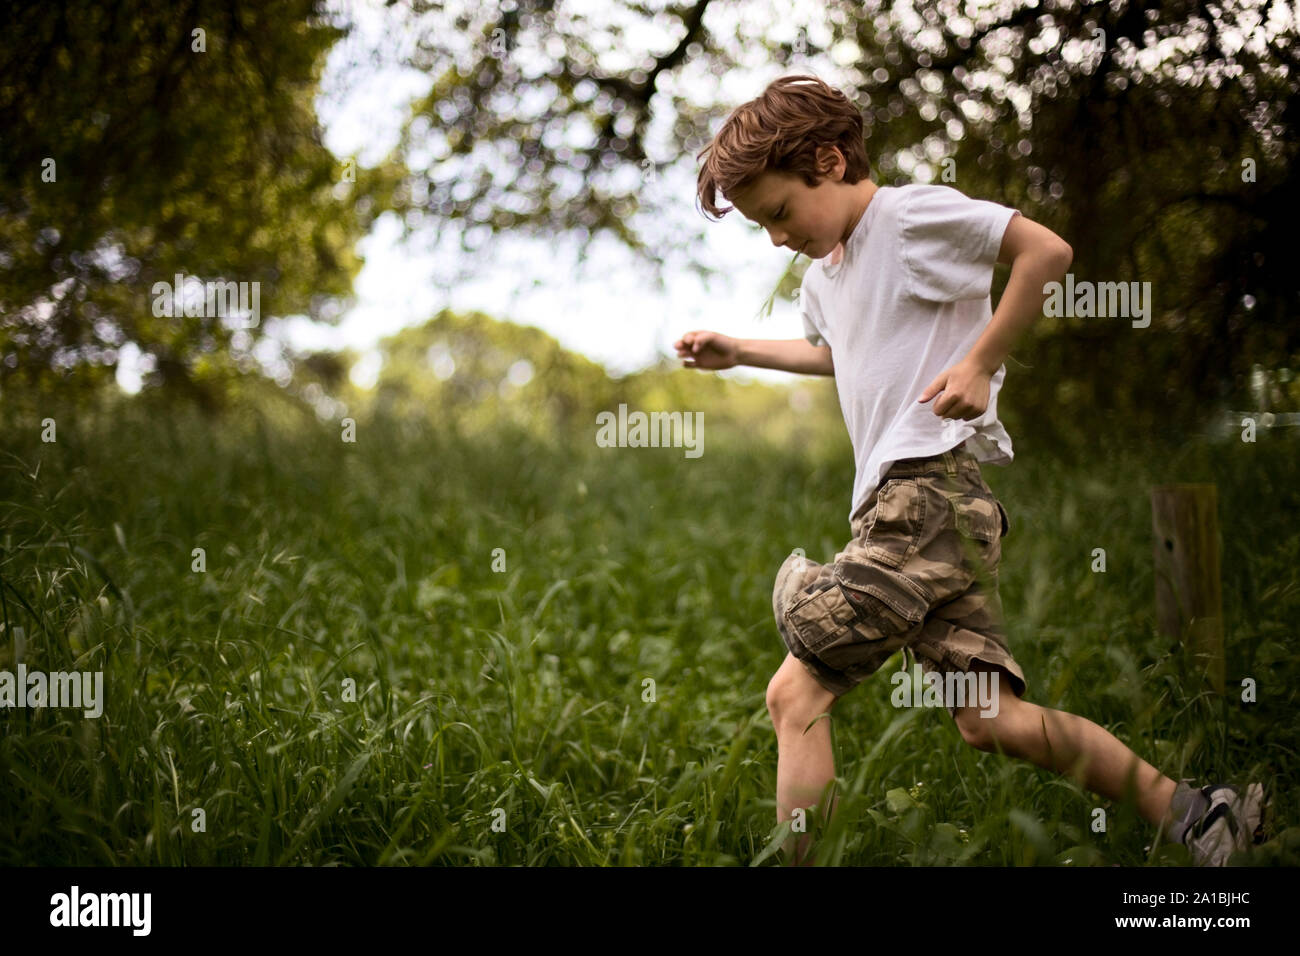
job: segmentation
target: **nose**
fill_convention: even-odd
[[[788,238],[786,234],[778,232],[770,231],[769,235],[774,246],[779,247],[783,246],[786,242]]]

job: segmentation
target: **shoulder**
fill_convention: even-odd
[[[900,214],[905,221],[948,213],[968,206],[973,200],[960,191],[950,186],[938,184],[909,184],[898,188],[898,200]]]
[[[903,244],[911,246],[937,244],[944,250],[954,247],[975,252],[996,231],[999,242],[1007,221],[1016,210],[992,201],[973,198],[950,186],[925,184],[901,187],[898,226]]]

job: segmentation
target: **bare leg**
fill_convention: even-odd
[[[957,707],[955,717],[965,739],[981,750],[995,751],[1000,745],[1001,751],[1058,773],[1069,775],[1086,789],[1111,799],[1124,800],[1131,786],[1139,813],[1150,823],[1158,825],[1166,819],[1177,783],[1143,760],[1101,726],[1086,718],[1017,699],[1001,669],[975,660],[972,671],[988,670],[999,679],[998,714],[990,718],[980,717],[978,707]]]
[[[820,685],[793,655],[787,654],[786,659],[768,684],[767,702],[777,736],[778,750],[777,781],[777,822],[793,818],[795,808],[805,808],[808,832],[797,838],[793,837],[782,847],[786,857],[797,865],[807,865],[811,850],[812,826],[816,812],[809,809],[818,803],[826,786],[835,776],[828,717],[808,726],[818,715],[829,711],[836,697]],[[830,819],[838,801],[833,799],[826,820]]]

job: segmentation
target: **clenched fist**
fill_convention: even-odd
[[[730,368],[739,363],[739,345],[736,339],[722,334],[710,331],[691,331],[682,336],[674,345],[678,353],[678,357],[682,358],[686,367],[710,370],[720,370]]]

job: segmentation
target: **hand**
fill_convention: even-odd
[[[934,414],[941,417],[968,420],[980,417],[986,411],[989,401],[991,374],[972,363],[962,361],[941,373],[927,386],[918,401],[924,403],[941,394],[932,409]]]
[[[683,358],[685,367],[713,370],[718,370],[730,368],[738,364],[739,348],[737,340],[728,336],[709,331],[693,331],[687,333],[674,344],[679,357]]]

